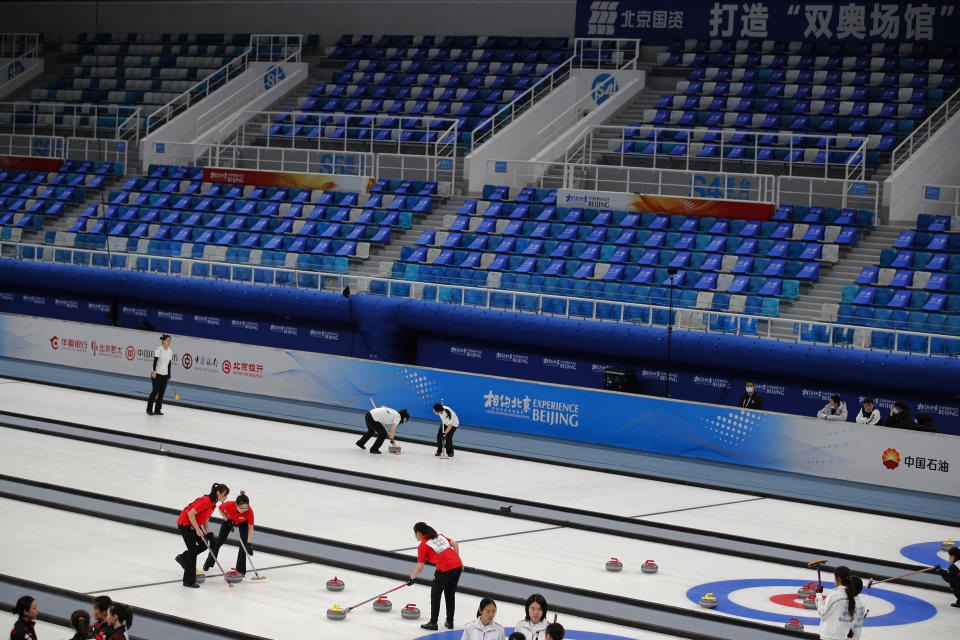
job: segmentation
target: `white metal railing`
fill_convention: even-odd
[[[796,204],[810,206],[835,207],[839,201],[841,208],[868,209],[878,214],[882,192],[882,185],[875,181],[837,179],[797,176],[782,176],[777,176],[775,202],[779,204]]]
[[[415,154],[437,155],[439,149],[444,149],[451,153],[455,152],[458,122],[455,118],[431,116],[396,116],[388,114],[371,114],[340,112],[262,111],[244,111],[252,131],[244,127],[238,130],[237,143],[242,144],[257,144],[271,148],[314,148],[318,150],[348,151],[366,148],[367,153],[384,152]],[[305,126],[318,128],[316,137],[294,136],[287,134],[272,134],[271,129],[278,124],[282,125],[299,126],[296,121],[304,117],[310,124]],[[418,134],[435,133],[436,137],[428,134],[423,141],[402,140],[404,133]],[[377,135],[389,131],[390,139],[376,140]],[[319,124],[325,120],[344,124]],[[283,117],[285,122],[276,122],[277,117]],[[332,137],[338,129],[339,135]]]
[[[950,227],[952,231],[960,231],[960,186],[954,185],[942,185],[924,184],[920,186],[921,192],[921,208],[920,213],[938,216],[948,216],[952,218]]]
[[[761,165],[774,163],[786,166],[790,176],[800,167],[814,168],[825,177],[831,177],[831,170],[847,179],[859,179],[865,176],[867,137],[847,135],[823,135],[799,133],[788,131],[770,131],[725,129],[711,129],[704,127],[684,128],[648,123],[635,125],[591,125],[567,147],[572,150],[582,144],[588,158],[601,154],[618,164],[650,162],[655,168],[658,164],[683,162],[688,169],[692,161],[699,166],[717,164],[722,172],[726,166],[740,167],[751,164],[754,173],[758,173]],[[717,156],[699,156],[700,152],[709,145],[717,146]],[[727,158],[728,154],[739,147],[744,150],[743,158]],[[850,152],[846,160],[831,159],[832,152]],[[627,151],[627,143],[641,146],[641,151]],[[761,159],[761,151],[770,150],[770,159]],[[651,143],[656,153],[643,153]],[[815,162],[819,153],[823,153],[823,162]],[[813,140],[815,145],[809,146],[804,142]],[[796,159],[795,152],[802,152]],[[785,157],[777,157],[785,151]]]
[[[637,39],[590,37],[592,38],[576,38],[574,44],[575,68],[583,69],[620,68],[627,62],[631,60],[639,60],[642,41]]]
[[[12,102],[0,102],[0,122],[10,133],[28,135],[49,135],[69,137],[121,138],[120,131],[128,125],[139,131],[140,107],[131,105],[119,105],[55,102],[10,101]]]
[[[504,172],[502,162],[490,159],[487,163],[485,183],[497,185],[508,184],[512,186],[529,185],[541,188],[574,189],[682,197],[696,197],[735,201],[776,202],[775,176],[768,174],[756,174],[704,171],[575,163],[527,161],[509,161]]]
[[[14,33],[6,32],[0,34],[0,58],[22,59],[39,57],[40,49],[40,33]]]
[[[470,147],[471,152],[513,122],[519,114],[537,103],[570,77],[574,64],[575,56],[571,56],[558,65],[555,69],[545,76],[539,79],[529,88],[513,98],[510,102],[502,107],[495,113],[477,125],[472,131]]]
[[[636,72],[639,59],[639,53],[637,57],[631,58],[614,71],[612,75],[591,91],[586,93],[567,109],[538,131],[536,145],[536,153],[538,154],[543,151],[567,130],[574,126],[581,117],[584,111],[589,111],[598,104],[594,91],[615,92],[627,82],[628,76]]]
[[[303,38],[298,35],[253,34],[249,46],[245,51],[191,87],[151,113],[146,118],[146,134],[154,131],[216,90],[245,72],[251,62],[272,62],[281,60],[291,55],[290,46],[285,39],[290,38]],[[295,59],[299,61],[300,39],[295,46],[296,52]],[[277,54],[273,54],[277,45],[283,49]]]
[[[57,136],[34,136],[7,134],[0,134],[0,155],[71,160],[109,161],[122,164],[125,169],[127,165],[128,147],[126,142],[102,138],[69,137]]]
[[[126,141],[100,138],[68,137],[65,141],[64,159],[72,160],[121,163],[123,173],[128,167],[129,145]]]
[[[163,148],[162,158],[153,158],[165,164],[192,166],[204,166],[229,169],[244,169],[304,173],[317,173],[364,176],[373,177],[375,163],[373,154],[362,152],[333,152],[308,149],[286,149],[228,143],[206,143],[160,142]]]
[[[918,125],[893,151],[891,157],[891,175],[910,158],[914,152],[928,140],[949,120],[955,115],[960,107],[960,90],[957,90],[929,116]]]
[[[301,59],[302,45],[302,36],[254,36],[258,38],[281,38],[285,41],[289,38],[296,38],[296,46],[282,45],[286,54],[282,59],[276,60],[274,65],[267,69],[263,77],[258,76],[199,116],[197,120],[196,133],[198,139],[202,133],[217,127],[217,139],[222,139],[224,130],[235,126],[238,119],[252,112],[240,110],[255,97],[276,89],[285,78],[282,65],[288,63],[299,63]],[[274,45],[270,45],[272,53]]]
[[[656,296],[663,304],[638,303],[487,287],[354,275],[343,273],[225,262],[221,260],[173,257],[98,249],[82,249],[73,247],[1,241],[0,254],[24,260],[78,264],[125,270],[153,271],[181,277],[222,280],[271,286],[287,285],[310,290],[341,291],[349,285],[351,292],[419,299],[476,307],[570,318],[664,327],[670,324],[676,329],[741,335],[780,341],[850,347],[865,350],[939,356],[960,356],[960,336],[924,333],[891,328],[874,328],[831,322],[799,321],[792,319],[681,306],[679,291],[669,285],[660,285]],[[934,341],[942,341],[946,351],[933,351]],[[194,274],[194,264],[203,264],[207,267]],[[673,299],[672,313],[667,299],[671,294]],[[220,267],[222,273],[214,274],[214,266]]]

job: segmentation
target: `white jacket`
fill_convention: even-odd
[[[515,624],[514,632],[518,632],[523,634],[526,640],[544,640],[545,636],[545,630],[548,624],[545,618],[535,625],[530,621],[523,619]]]
[[[853,616],[849,615],[846,587],[838,586],[828,592],[817,594],[816,602],[818,612],[821,617],[820,630],[820,640],[847,640],[849,633],[852,629],[854,633],[851,637],[855,639],[859,638],[866,615],[866,609],[860,596],[855,596],[855,611]]]
[[[464,628],[461,640],[505,640],[505,634],[504,627],[494,621],[490,625],[484,626],[480,623],[480,619],[478,618],[466,624]]]
[[[868,416],[864,415],[864,411],[862,408],[858,412],[855,418],[855,422],[859,424],[876,425],[880,422],[881,418],[880,411],[875,407]]]
[[[845,402],[841,401],[836,412],[833,411],[828,403],[825,407],[818,412],[817,417],[823,419],[834,421],[846,421],[848,416],[847,407]]]

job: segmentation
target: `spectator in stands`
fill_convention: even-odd
[[[913,425],[914,430],[936,433],[938,431],[933,418],[929,413],[918,413],[914,416]]]
[[[885,422],[885,426],[890,427],[908,429],[912,428],[912,423],[910,417],[909,407],[902,401],[895,401],[891,407],[890,412]]]
[[[745,392],[740,396],[739,406],[743,408],[761,410],[763,409],[763,399],[759,392],[756,391],[756,385],[754,380],[747,380],[745,384]]]
[[[107,619],[108,631],[107,640],[127,640],[127,631],[132,627],[133,615],[131,608],[127,605],[115,602],[109,607]]]
[[[94,638],[93,631],[90,622],[90,614],[84,610],[80,609],[74,611],[70,617],[70,626],[75,633],[70,640],[90,640]]]
[[[821,419],[835,421],[846,421],[848,416],[847,408],[846,404],[839,395],[834,394],[830,398],[828,404],[818,412],[817,417]]]
[[[948,557],[951,564],[945,569],[937,565],[937,571],[942,578],[947,582],[956,598],[956,602],[951,604],[951,606],[960,608],[960,548],[956,547],[952,547],[948,552]]]
[[[545,632],[545,640],[563,640],[565,633],[565,628],[560,624],[555,622],[547,625]]]
[[[38,614],[38,610],[36,602],[32,596],[24,595],[17,600],[13,613],[18,617],[10,634],[10,640],[38,640],[34,629]]]
[[[863,399],[863,406],[855,418],[856,423],[868,425],[878,425],[881,421],[881,415],[879,409],[876,408],[872,398],[867,397]]]

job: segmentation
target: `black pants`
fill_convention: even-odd
[[[446,450],[447,456],[453,456],[454,454],[453,437],[458,427],[452,427],[445,437],[444,432],[445,427],[441,425],[437,433],[437,454],[439,455],[443,452],[444,444],[444,438],[446,438]]]
[[[196,581],[196,560],[205,548],[205,544],[203,540],[197,536],[196,531],[191,525],[177,525],[186,546],[186,551],[180,555],[183,567],[183,585],[194,584]]]
[[[203,567],[204,571],[208,570],[214,566],[215,562],[214,553],[219,557],[220,550],[234,528],[236,526],[240,537],[245,545],[248,538],[248,524],[245,522],[236,525],[230,520],[226,520],[222,524],[219,532],[212,546],[213,554],[209,553]],[[240,575],[245,575],[246,571],[246,554],[243,547],[238,547],[238,551],[236,563],[234,567]]]
[[[452,624],[455,612],[455,595],[458,582],[462,572],[462,567],[457,568],[447,571],[436,570],[431,589],[431,609],[430,622],[436,624],[439,619],[439,610],[441,595],[444,595],[446,620]]]
[[[154,377],[151,377],[152,385],[152,390],[148,399],[147,408],[147,412],[160,412],[163,404],[163,398],[167,384],[170,378],[170,375],[164,375],[158,374]]]
[[[383,425],[372,417],[371,412],[365,413],[365,422],[367,431],[357,442],[358,446],[364,447],[371,437],[376,436],[376,440],[370,450],[372,452],[378,452],[384,441],[389,436]]]

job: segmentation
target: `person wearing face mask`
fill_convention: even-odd
[[[759,410],[763,410],[763,399],[759,392],[756,391],[756,385],[754,380],[747,380],[745,386],[745,392],[740,396],[739,406],[743,408]]]
[[[862,408],[855,418],[855,422],[859,424],[870,425],[876,425],[880,423],[881,419],[880,411],[875,406],[872,398],[867,397],[863,399],[863,404]]]
[[[907,429],[911,428],[910,412],[908,407],[903,401],[895,401],[891,407],[890,412],[884,424],[888,427]]]

